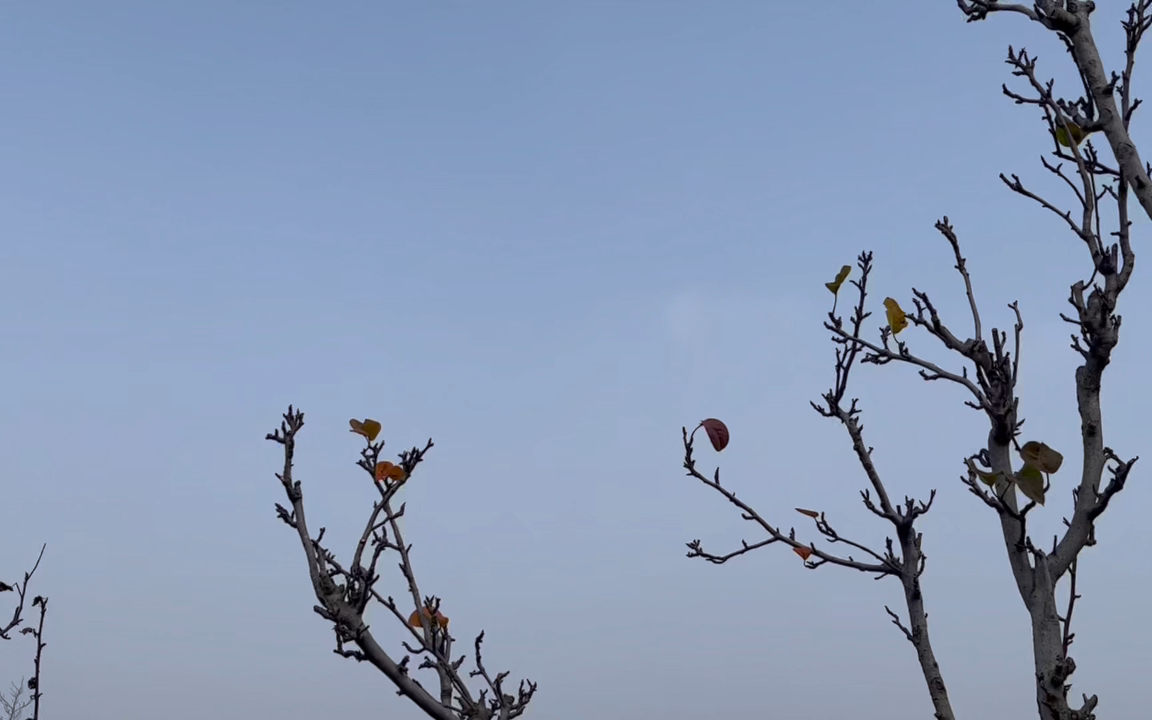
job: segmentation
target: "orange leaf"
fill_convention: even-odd
[[[811,555],[813,551],[809,548],[805,546],[795,547],[792,550],[806,562]]]
[[[369,442],[374,442],[381,429],[381,425],[378,421],[367,419],[362,421],[350,418],[349,423],[352,432],[358,434],[367,438]]]
[[[408,619],[408,623],[411,627],[418,628],[423,628],[422,619],[428,617],[429,614],[427,608],[422,608],[413,612]],[[441,628],[446,630],[449,622],[448,618],[438,611],[436,613],[436,619]]]
[[[817,511],[810,510],[798,508],[795,508],[797,512],[814,519],[818,518],[819,514]]]
[[[714,449],[718,452],[723,450],[729,444],[729,431],[725,424],[719,420],[712,417],[701,422],[701,425],[705,430]]]
[[[403,468],[388,461],[381,461],[375,467],[375,478],[377,482],[382,482],[388,479],[396,481],[403,481],[407,476]]]

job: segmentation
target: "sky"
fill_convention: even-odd
[[[822,509],[843,535],[880,547],[888,529],[859,504],[866,482],[842,427],[808,407],[833,382],[826,282],[864,249],[875,253],[873,310],[887,294],[910,305],[912,287],[929,292],[957,334],[970,331],[963,288],[935,221],[947,214],[960,235],[987,326],[1011,327],[1010,301],[1019,300],[1025,323],[1020,389],[1027,433],[1066,454],[1046,505],[1030,516],[1038,540],[1060,531],[1080,461],[1066,297],[1070,284],[1089,275],[1087,251],[1055,216],[1006,190],[997,174],[1010,172],[1067,207],[1072,199],[1038,164],[1051,145],[1037,112],[1002,96],[1008,44],[1038,53],[1041,73],[1076,95],[1070,63],[1057,39],[1015,15],[968,26],[950,0],[914,3],[614,2],[44,2],[0,8],[0,229],[2,525],[0,578],[16,581],[47,542],[33,591],[49,596],[42,717],[119,720],[275,717],[292,720],[356,713],[410,720],[421,717],[373,668],[334,656],[331,627],[317,615],[300,544],[274,513],[282,455],[265,437],[291,402],[306,413],[295,466],[313,528],[326,527],[333,552],[348,558],[375,496],[347,418],[379,418],[389,452],[436,441],[408,488],[405,526],[423,591],[440,596],[460,648],[484,629],[487,666],[540,682],[527,718],[831,718],[862,710],[896,720],[928,717],[932,710],[912,648],[883,611],[903,608],[900,584],[829,566],[812,571],[777,544],[718,567],[684,555],[694,537],[716,553],[762,537],[720,496],[682,473],[681,427],[715,416],[729,424],[732,443],[721,455],[704,446],[698,460],[771,521],[820,541],[795,506]],[[1011,580],[995,515],[960,484],[961,459],[984,443],[987,427],[958,390],[893,365],[854,373],[867,439],[892,496],[939,494],[921,525],[928,562],[923,582],[935,650],[958,716],[1010,720],[1035,713],[1028,617]],[[1141,669],[1152,665],[1152,628],[1144,621],[1152,576],[1143,521],[1152,496],[1140,462],[1080,563],[1072,696],[1096,692],[1108,717],[1138,717],[1146,708]],[[1105,441],[1122,456],[1149,454],[1144,413],[1150,396],[1141,359],[1152,351],[1151,288],[1139,268],[1121,306],[1125,324],[1104,389]],[[32,643],[22,636],[0,648],[0,686],[31,672]],[[1102,7],[1095,24],[1106,62],[1118,68],[1120,7]],[[401,628],[379,609],[367,617],[385,648],[400,651]],[[914,327],[906,335],[911,349],[960,367]],[[387,561],[381,591],[403,597],[404,582]],[[1149,227],[1142,217],[1135,228],[1138,254]]]

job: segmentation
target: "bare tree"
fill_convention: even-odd
[[[4,711],[14,715],[29,705],[33,705],[33,720],[39,720],[41,693],[40,689],[43,652],[46,645],[43,641],[43,636],[47,605],[47,597],[36,595],[31,602],[31,606],[39,610],[39,620],[36,627],[24,627],[19,630],[20,634],[32,636],[36,643],[36,652],[34,658],[34,671],[32,677],[27,680],[26,685],[33,694],[18,707],[25,683],[22,679],[19,693],[14,692],[8,697],[0,698]],[[43,557],[47,545],[43,545],[32,569],[25,572],[23,582],[11,584],[0,581],[0,592],[16,592],[17,602],[11,618],[0,630],[0,639],[10,640],[12,631],[22,624],[29,584]]]
[[[958,335],[945,323],[927,294],[912,288],[914,311],[906,314],[895,299],[885,299],[887,321],[875,341],[865,338],[867,285],[873,254],[865,252],[858,257],[859,279],[851,281],[859,297],[847,322],[832,309],[825,324],[836,347],[833,387],[813,407],[822,415],[842,422],[870,487],[861,493],[865,508],[892,526],[894,536],[880,552],[838,535],[823,513],[798,509],[814,519],[817,531],[829,543],[856,549],[864,559],[830,553],[770,523],[720,482],[718,468],[711,478],[699,471],[693,454],[695,433],[682,430],[687,474],[720,493],[767,536],[721,556],[704,551],[698,539],[688,544],[689,554],[717,564],[772,543],[790,546],[811,569],[831,564],[901,581],[908,622],[886,607],[892,621],[914,645],[938,720],[955,718],[931,644],[919,579],[926,565],[916,519],[930,510],[935,491],[924,501],[893,503],[864,439],[857,400],[847,396],[849,375],[855,364],[901,364],[917,368],[923,380],[956,382],[970,394],[965,404],[985,415],[990,428],[984,445],[964,460],[962,481],[998,518],[1013,579],[1031,619],[1038,713],[1041,720],[1092,720],[1098,698],[1084,694],[1077,708],[1070,706],[1068,680],[1077,667],[1068,651],[1075,637],[1070,626],[1078,593],[1076,571],[1081,550],[1095,544],[1095,524],[1125,484],[1137,458],[1124,459],[1104,443],[1100,397],[1102,377],[1120,337],[1121,318],[1115,311],[1135,265],[1130,235],[1129,194],[1152,218],[1152,180],[1128,132],[1133,113],[1140,104],[1131,91],[1136,51],[1151,22],[1152,0],[1138,0],[1128,10],[1124,24],[1126,64],[1121,72],[1106,73],[1090,28],[1093,2],[1039,0],[1030,6],[975,0],[956,0],[969,21],[981,20],[998,11],[1022,15],[1056,34],[1063,41],[1081,78],[1083,94],[1072,101],[1054,94],[1054,82],[1038,79],[1036,56],[1010,47],[1006,61],[1022,89],[1002,89],[1016,104],[1039,108],[1052,138],[1052,160],[1042,159],[1043,168],[1069,190],[1075,208],[1068,210],[1030,190],[1016,174],[999,176],[1009,189],[1055,214],[1088,251],[1088,280],[1073,281],[1068,301],[1075,312],[1059,316],[1074,328],[1071,346],[1083,361],[1074,374],[1082,433],[1083,463],[1063,534],[1048,545],[1033,541],[1026,526],[1029,513],[1045,500],[1050,474],[1060,469],[1063,456],[1040,441],[1019,442],[1024,421],[1016,393],[1023,322],[1017,303],[1010,302],[1012,334],[993,328],[987,339],[958,236],[946,216],[935,225],[948,244],[969,303],[971,331]],[[919,357],[896,335],[907,326],[920,329],[956,356],[956,367],[946,369]],[[718,451],[727,443],[727,429],[716,419],[701,422]],[[1088,137],[1101,132],[1113,158],[1104,158]],[[836,294],[852,268],[846,266],[828,288]],[[1057,584],[1067,578],[1066,603],[1057,602]],[[1022,468],[1013,471],[1012,450],[1021,456]]]
[[[21,720],[21,716],[24,710],[34,703],[32,697],[24,697],[25,683],[23,677],[19,683],[12,683],[10,690],[5,694],[0,694],[0,719],[5,720]]]
[[[373,478],[379,493],[348,565],[344,565],[323,545],[324,527],[312,538],[306,523],[301,482],[292,477],[296,438],[304,423],[304,414],[290,406],[278,430],[265,436],[283,446],[284,464],[282,473],[276,475],[285,490],[291,509],[276,504],[277,516],[296,531],[304,551],[314,592],[319,604],[312,609],[333,624],[336,637],[336,654],[374,665],[396,686],[398,694],[405,696],[434,720],[510,720],[523,714],[538,686],[529,680],[521,681],[515,695],[506,690],[507,671],[492,675],[484,666],[481,651],[484,631],[474,639],[474,668],[467,676],[482,680],[483,688],[475,695],[459,672],[467,657],[452,658],[453,637],[448,632],[448,618],[441,613],[439,597],[421,595],[412,562],[412,546],[404,541],[398,522],[405,507],[393,508],[392,499],[433,446],[430,438],[423,448],[414,447],[399,454],[399,463],[379,460],[384,441],[374,442],[380,427],[375,421],[350,421],[353,431],[365,436],[367,443],[357,464]],[[385,606],[410,636],[413,643],[403,642],[407,654],[397,661],[377,643],[364,619],[365,610],[373,600]],[[383,597],[376,589],[378,563],[386,551],[394,551],[410,592],[411,614],[406,614],[391,596]],[[435,696],[410,674],[410,657],[422,658],[416,669],[434,670],[438,686]]]

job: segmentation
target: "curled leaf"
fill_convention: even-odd
[[[377,421],[369,419],[362,420],[350,419],[349,424],[352,432],[367,438],[369,442],[374,442],[376,438],[381,430],[381,424]]]
[[[421,608],[412,612],[408,620],[409,627],[418,628],[422,628],[423,624],[422,620],[429,617],[429,611],[425,608]],[[449,619],[437,610],[435,616],[438,625],[444,630],[448,628]]]
[[[809,547],[803,546],[798,547],[794,547],[793,551],[804,560],[807,561],[810,556],[811,556],[813,551]]]
[[[795,508],[797,512],[814,519],[819,517],[819,513],[816,511],[799,508]]]
[[[1020,454],[1025,463],[1033,466],[1044,473],[1056,473],[1062,465],[1063,456],[1042,442],[1030,441],[1021,446]]]
[[[906,313],[900,307],[898,303],[895,299],[888,297],[883,302],[886,309],[886,313],[889,326],[894,334],[897,334],[908,326],[908,321]]]
[[[851,265],[844,265],[838,273],[832,282],[825,283],[826,287],[835,295],[849,275],[852,269]]]
[[[719,420],[712,417],[701,422],[701,426],[705,430],[712,445],[717,452],[721,451],[729,444],[729,431],[725,424]]]
[[[406,479],[407,475],[403,468],[388,461],[383,461],[376,464],[374,473],[376,482],[384,482],[385,480],[402,481]]]
[[[1045,499],[1045,484],[1043,472],[1038,468],[1030,464],[1026,463],[1014,476],[1014,481],[1024,495],[1040,505],[1044,505]]]

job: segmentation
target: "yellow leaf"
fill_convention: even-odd
[[[852,269],[850,265],[844,265],[836,276],[832,282],[825,283],[826,287],[835,295],[849,275]]]
[[[377,421],[369,419],[362,420],[351,419],[349,422],[351,428],[351,432],[358,434],[367,438],[369,442],[374,442],[381,429],[381,424]]]
[[[991,487],[995,486],[997,482],[1006,479],[1005,474],[1001,472],[987,473],[974,468],[972,469],[983,482]]]
[[[1020,454],[1025,463],[1033,466],[1044,473],[1056,473],[1062,465],[1063,456],[1042,442],[1030,441],[1021,446]]]
[[[1064,147],[1072,148],[1073,143],[1069,141],[1069,132],[1066,132],[1064,127],[1057,121],[1055,124],[1055,131],[1057,142]],[[1070,120],[1067,123],[1072,139],[1077,146],[1082,142],[1086,135],[1081,128]]]
[[[375,481],[382,482],[386,480],[403,481],[407,476],[403,468],[388,461],[381,461],[375,467]]]
[[[793,551],[805,561],[810,557],[813,551],[809,548],[805,546],[798,547],[794,547]]]
[[[908,321],[906,313],[900,307],[896,300],[888,296],[883,302],[886,312],[888,322],[893,334],[897,334],[908,326]]]
[[[1044,474],[1040,469],[1027,463],[1014,475],[1014,481],[1024,495],[1039,504],[1043,506],[1045,501]]]

